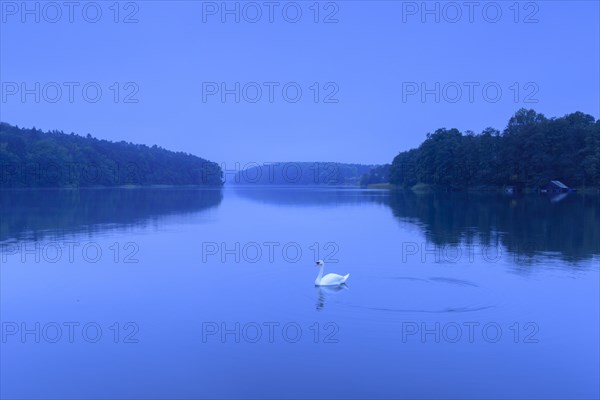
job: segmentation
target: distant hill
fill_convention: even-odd
[[[85,137],[74,134],[66,134],[61,131],[43,132],[34,128],[26,129],[0,122],[0,187],[69,187],[139,185],[189,185],[222,186],[222,171],[218,164],[187,153],[170,151],[155,145],[151,147],[145,145],[96,139],[89,134]]]
[[[250,167],[235,174],[234,178],[227,178],[227,183],[242,185],[359,185],[363,175],[368,173],[376,166],[372,165],[352,164],[329,162],[274,162]]]

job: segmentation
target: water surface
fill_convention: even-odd
[[[302,188],[228,187],[222,190],[172,189],[8,190],[0,191],[0,242],[2,246],[0,278],[0,306],[2,326],[0,395],[4,398],[366,398],[599,398],[599,337],[600,197],[571,194],[565,197],[452,194],[420,194],[332,187]],[[316,257],[326,260],[326,272],[351,273],[347,286],[337,290],[314,287]]]

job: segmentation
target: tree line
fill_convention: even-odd
[[[359,185],[362,176],[374,168],[373,165],[354,164],[331,162],[273,162],[260,165],[258,164],[244,169],[236,173],[231,182],[238,185],[302,185],[306,186],[319,185],[351,185],[355,186]]]
[[[511,117],[503,132],[488,127],[478,135],[471,131],[461,132],[457,129],[442,128],[427,134],[427,138],[418,148],[401,152],[394,158],[389,171],[389,182],[402,187],[411,187],[420,183],[455,189],[491,186],[514,186],[520,189],[535,189],[545,186],[551,180],[559,180],[571,187],[600,187],[600,120],[596,121],[593,116],[577,112],[558,118],[549,118],[530,109],[521,109]]]
[[[2,187],[67,187],[141,185],[189,185],[222,186],[222,171],[218,164],[187,153],[170,151],[155,145],[151,147],[145,145],[129,143],[124,141],[116,142],[94,138],[89,134],[85,137],[73,133],[69,134],[57,130],[44,132],[35,128],[27,129],[0,122],[0,183]]]

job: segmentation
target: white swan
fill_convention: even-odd
[[[316,261],[316,266],[321,268],[320,269],[319,273],[315,281],[315,286],[336,286],[344,284],[348,278],[349,278],[350,274],[343,276],[336,274],[330,273],[324,276],[323,277],[325,263],[321,260]]]

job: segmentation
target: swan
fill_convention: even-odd
[[[320,268],[319,273],[315,281],[315,286],[336,286],[344,284],[347,280],[349,278],[350,274],[343,276],[336,274],[330,273],[324,276],[323,277],[324,269],[325,264],[323,260],[318,260],[315,265]]]

